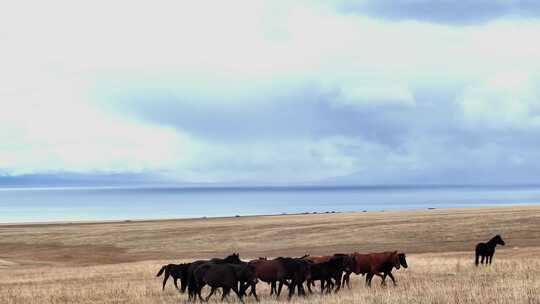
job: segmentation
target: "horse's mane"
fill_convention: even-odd
[[[502,240],[501,236],[497,234],[498,235],[496,235],[490,239],[487,243],[491,244],[498,243],[499,240]]]

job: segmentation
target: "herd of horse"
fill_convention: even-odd
[[[164,289],[168,278],[171,277],[176,288],[182,293],[188,292],[188,300],[196,300],[207,301],[220,287],[222,291],[222,300],[224,300],[232,290],[243,303],[243,296],[252,296],[258,301],[256,286],[260,281],[270,284],[270,295],[280,296],[283,286],[288,286],[288,300],[296,293],[300,296],[306,295],[304,284],[311,294],[316,282],[320,282],[320,294],[326,293],[337,292],[346,285],[350,289],[350,277],[352,273],[359,275],[366,275],[365,285],[370,287],[374,276],[379,276],[381,280],[381,285],[385,285],[388,276],[396,286],[396,281],[392,273],[392,269],[408,268],[405,253],[396,251],[361,254],[356,252],[348,254],[340,253],[324,256],[281,257],[270,259],[263,257],[245,262],[241,260],[238,253],[234,253],[224,258],[217,258],[206,260],[199,260],[188,263],[163,265],[157,274],[158,277],[164,275],[162,289]],[[481,263],[491,264],[496,245],[505,245],[501,237],[497,235],[487,242],[477,244],[475,252],[475,264],[478,265],[481,256]],[[207,285],[211,288],[210,292],[204,299],[201,293],[202,289]]]

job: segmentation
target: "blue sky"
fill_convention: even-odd
[[[89,1],[51,1],[29,4],[24,1],[0,5],[0,104],[0,175],[9,176],[78,174],[92,176],[119,174],[124,177],[147,175],[178,182],[199,183],[350,183],[535,183],[540,174],[539,154],[540,142],[540,5],[535,1],[259,1],[243,1]]]

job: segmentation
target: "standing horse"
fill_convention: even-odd
[[[484,260],[486,260],[486,265],[492,263],[492,259],[495,252],[495,248],[498,244],[503,246],[506,244],[503,240],[500,235],[497,235],[491,239],[486,243],[477,243],[475,251],[475,265],[478,266],[479,262],[479,257],[481,257],[481,261],[480,263],[484,264]]]

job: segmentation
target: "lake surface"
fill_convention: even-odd
[[[162,187],[150,188],[92,188],[0,189],[0,223],[20,222],[146,219],[208,217],[244,215],[316,212],[336,212],[441,208],[472,207],[527,204],[540,204],[540,186],[512,186],[460,187],[456,186],[416,187],[412,186],[394,187],[275,187],[187,188]]]

